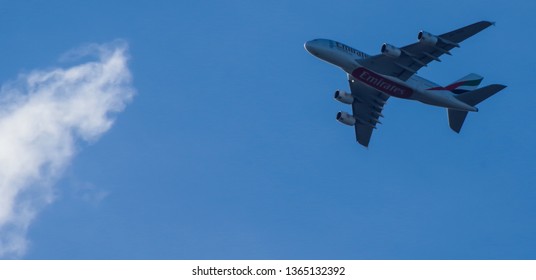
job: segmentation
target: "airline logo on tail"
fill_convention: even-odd
[[[445,87],[436,87],[428,89],[429,90],[445,90],[450,91],[456,94],[461,94],[470,91],[474,90],[479,86],[483,79],[484,78],[476,74],[470,74],[465,77]]]

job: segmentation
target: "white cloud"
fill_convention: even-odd
[[[128,57],[126,43],[118,41],[113,43],[101,45],[91,45],[68,53],[68,58],[87,61],[68,68],[59,68],[44,70],[37,70],[19,76],[16,80],[3,84],[0,90],[0,258],[17,258],[22,256],[27,248],[26,231],[39,210],[54,200],[53,184],[61,174],[62,170],[68,165],[76,151],[76,143],[78,139],[91,142],[95,141],[110,128],[114,120],[114,114],[122,111],[126,103],[131,100],[134,90],[131,84],[131,77],[127,64]]]

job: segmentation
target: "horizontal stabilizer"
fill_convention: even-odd
[[[468,113],[468,111],[462,111],[451,109],[447,109],[448,115],[449,125],[451,129],[458,133],[459,133],[466,117]]]
[[[497,84],[494,84],[472,91],[458,95],[456,98],[471,106],[475,106],[476,105],[500,91],[507,87],[504,85]]]
[[[455,97],[471,106],[475,106],[486,99],[492,96],[506,87],[507,86],[497,84],[493,84],[485,87],[468,92],[460,94]],[[468,113],[467,111],[463,111],[451,109],[447,109],[450,128],[456,132],[459,133]]]

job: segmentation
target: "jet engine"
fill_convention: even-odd
[[[432,34],[425,31],[420,31],[418,34],[418,40],[422,43],[426,45],[435,46],[438,40],[438,37]]]
[[[354,100],[353,96],[350,94],[346,92],[341,90],[337,90],[334,94],[334,97],[336,100],[346,104],[352,104]]]
[[[381,50],[382,54],[395,58],[399,57],[401,54],[402,53],[400,49],[396,47],[389,44],[384,43],[381,48]]]
[[[356,119],[351,115],[345,112],[342,111],[337,113],[336,118],[338,121],[344,124],[351,126],[355,125],[356,121]]]

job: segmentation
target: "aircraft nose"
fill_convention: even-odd
[[[310,52],[310,48],[311,44],[310,42],[312,41],[306,41],[304,44],[304,48],[309,52]]]
[[[305,41],[304,47],[308,52],[314,55],[316,55],[317,52],[316,51],[315,45],[314,45],[313,41],[307,41],[306,43]]]

